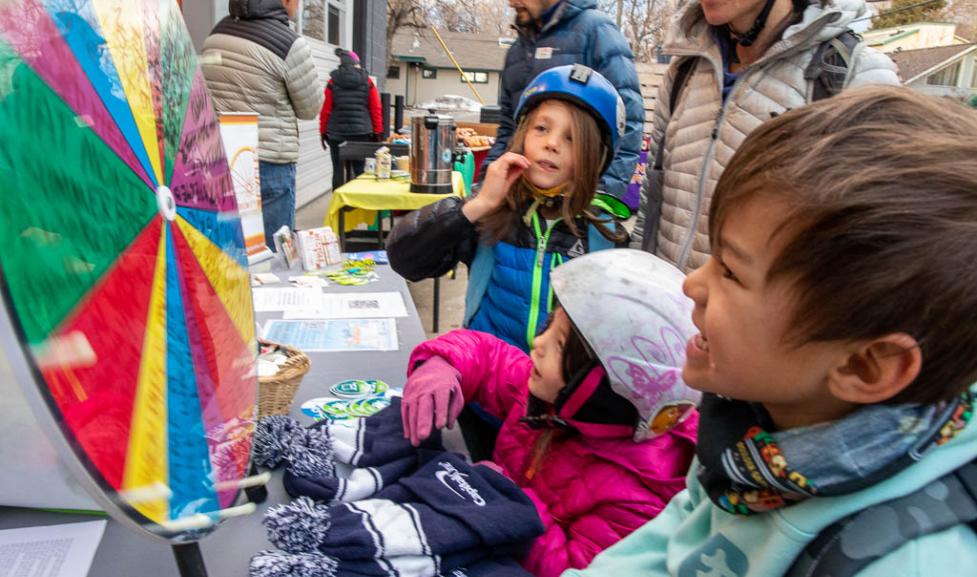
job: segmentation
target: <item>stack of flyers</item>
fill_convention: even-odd
[[[283,225],[280,229],[273,233],[273,242],[276,252],[283,260],[286,268],[292,268],[299,260],[298,248],[297,248],[294,235],[287,225]]]
[[[340,252],[338,239],[330,227],[319,228],[296,231],[296,242],[303,269],[307,271],[315,271],[328,267],[342,264],[342,257]]]

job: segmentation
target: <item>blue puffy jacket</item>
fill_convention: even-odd
[[[602,178],[600,190],[623,201],[633,210],[638,206],[638,194],[632,194],[633,198],[626,197],[627,188],[635,168],[640,150],[644,114],[639,82],[628,43],[616,26],[606,15],[598,11],[596,0],[563,0],[544,17],[549,16],[538,30],[535,25],[518,27],[519,37],[507,54],[501,81],[500,108],[500,124],[495,143],[481,168],[484,175],[486,166],[504,152],[515,129],[513,116],[521,94],[530,81],[542,71],[557,66],[580,63],[592,68],[607,78],[618,90],[625,104],[627,116],[627,129],[615,159]]]
[[[543,330],[553,307],[553,294],[549,280],[550,272],[569,258],[586,253],[613,247],[613,243],[600,235],[597,229],[581,220],[576,223],[588,232],[585,238],[574,238],[567,227],[558,220],[548,227],[544,221],[534,214],[531,228],[527,228],[510,235],[509,240],[493,244],[479,242],[469,267],[469,282],[466,293],[464,327],[495,335],[528,353],[536,335]]]
[[[564,223],[557,221],[548,228],[544,220],[534,216],[530,228],[520,224],[511,228],[504,241],[492,244],[481,238],[477,229],[462,213],[463,199],[450,197],[418,210],[398,220],[387,241],[389,261],[394,271],[411,281],[442,276],[461,262],[470,266],[464,323],[466,327],[490,333],[525,351],[529,351],[533,339],[544,325],[552,307],[552,294],[549,284],[549,271],[568,259],[590,252],[613,247],[613,243],[602,236],[595,227],[581,218],[575,223],[584,233],[582,238],[575,237]]]

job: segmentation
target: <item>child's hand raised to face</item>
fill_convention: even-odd
[[[482,217],[495,211],[503,204],[512,185],[532,163],[523,155],[508,151],[488,166],[483,184],[478,195],[466,203],[462,209],[463,213],[469,221],[476,222]]]

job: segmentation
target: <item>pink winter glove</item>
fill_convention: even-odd
[[[441,357],[435,356],[428,359],[411,374],[405,385],[401,406],[404,436],[409,439],[412,445],[417,446],[432,434],[432,430],[452,427],[464,407],[465,401],[460,383],[461,373]]]

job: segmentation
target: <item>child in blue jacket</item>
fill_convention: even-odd
[[[552,293],[548,272],[569,258],[621,243],[625,237],[608,218],[597,216],[601,207],[593,205],[600,175],[609,167],[624,131],[624,104],[614,87],[602,75],[582,65],[553,67],[537,76],[524,91],[516,112],[518,126],[508,151],[490,165],[478,195],[471,199],[447,198],[407,216],[396,224],[386,245],[392,268],[410,281],[441,276],[463,261],[470,267],[464,324],[468,328],[490,333],[527,352],[552,310]]]
[[[700,332],[689,340],[683,374],[686,383],[702,392],[697,453],[686,486],[659,516],[595,559],[587,569],[566,571],[563,576],[602,577],[609,575],[763,577],[784,576],[800,556],[802,563],[812,563],[811,549],[801,555],[823,529],[847,515],[886,501],[837,539],[818,540],[855,572],[822,567],[818,573],[864,577],[977,575],[977,534],[968,524],[952,520],[964,512],[948,502],[955,482],[940,478],[977,458],[977,426],[972,420],[977,364],[977,145],[977,114],[959,104],[898,87],[857,89],[780,115],[746,137],[719,181],[709,214],[712,257],[685,280],[685,292],[696,303],[691,317]],[[919,505],[899,511],[890,500],[911,494]]]

